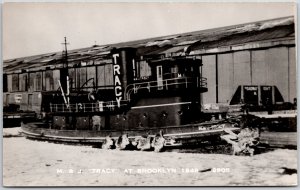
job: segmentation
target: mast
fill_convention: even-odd
[[[64,45],[65,51],[64,49],[65,55],[64,53],[65,57],[65,60],[64,67],[68,69],[68,58],[67,45],[69,45],[69,43],[67,43],[67,40],[65,36],[64,39],[64,43],[61,43]],[[67,75],[68,77],[68,73],[67,71]]]
[[[67,45],[69,45],[69,43],[67,43],[67,40],[65,36],[64,39],[64,43],[61,44],[63,44],[65,49],[64,52],[65,52],[64,55],[65,56],[64,59],[63,67],[66,69],[66,84],[67,82],[66,91],[66,98],[67,96],[66,100],[67,98],[66,102],[68,108],[69,107],[69,103],[70,103],[69,99],[70,91],[70,86],[68,67],[68,58]]]

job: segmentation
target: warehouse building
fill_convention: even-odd
[[[71,83],[70,88],[74,90],[84,90],[91,91],[95,89],[107,90],[107,96],[111,96],[109,92],[114,89],[112,50],[116,48],[128,47],[136,48],[136,60],[133,64],[134,81],[139,82],[151,80],[151,69],[149,65],[150,61],[157,58],[169,58],[182,56],[200,58],[203,65],[201,72],[203,77],[207,78],[207,84],[208,92],[202,94],[202,104],[218,103],[223,104],[228,104],[239,86],[244,85],[251,85],[276,86],[282,95],[284,102],[293,102],[296,97],[296,65],[295,32],[294,17],[285,17],[275,19],[206,30],[129,42],[104,45],[72,50],[68,51],[68,67]],[[13,104],[19,104],[21,110],[32,110],[38,112],[42,111],[42,92],[51,91],[57,91],[59,87],[58,80],[62,80],[60,68],[66,67],[65,51],[40,55],[5,60],[3,64],[3,97],[4,105]],[[181,73],[175,67],[163,73],[177,77]]]

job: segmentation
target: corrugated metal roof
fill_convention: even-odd
[[[160,54],[166,54],[175,53],[181,51],[183,52],[185,48],[189,47],[187,46],[176,46],[174,47],[173,47],[161,52]]]
[[[156,49],[153,51],[148,52],[144,54],[145,56],[154,55],[160,54],[164,51],[172,47],[173,46],[170,45],[166,46]]]
[[[147,47],[152,46],[159,46],[160,47],[171,44],[173,43],[169,40],[158,40],[156,41],[152,41],[148,42],[145,46]]]
[[[244,33],[234,34],[227,36],[221,36],[214,38],[210,40],[203,41],[199,41],[190,46],[191,50],[204,49],[221,47],[222,46],[228,46],[236,44],[240,44],[257,41],[261,41],[271,39],[281,38],[290,36],[294,31],[294,26],[278,26],[280,27],[276,27],[276,29],[269,29],[258,31],[257,31],[250,33],[248,32]]]
[[[110,54],[110,51],[103,51],[105,52],[100,52],[95,55],[106,55]]]
[[[104,45],[95,45],[91,47],[76,49],[68,51],[69,64],[73,66],[73,62],[77,62],[81,60],[92,59],[105,59],[109,55],[112,48],[129,47],[136,47],[138,55],[143,56],[149,56],[157,54],[175,53],[184,49],[184,47],[189,46],[189,50],[193,51],[196,50],[224,47],[233,45],[278,38],[291,37],[295,37],[294,21],[294,17],[284,17],[270,20],[225,27],[180,34],[153,38],[128,42]],[[63,52],[54,52],[45,54],[26,57],[14,59],[6,60],[3,63],[4,72],[13,71],[18,68],[26,69],[34,67],[40,67],[43,65],[48,63],[52,65],[62,64],[63,58]]]
[[[178,46],[186,45],[190,45],[200,40],[191,40],[189,41],[185,41],[175,44]]]

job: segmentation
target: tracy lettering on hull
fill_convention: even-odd
[[[118,60],[119,54],[113,54],[114,65],[113,67],[114,83],[114,87],[116,99],[118,107],[120,107],[120,103],[122,98],[122,87],[120,77],[121,73],[120,70],[121,68],[119,64],[118,65]]]

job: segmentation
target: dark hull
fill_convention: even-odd
[[[128,134],[128,138],[132,140],[136,137],[143,136],[148,134],[153,137],[157,134],[162,130],[164,134],[164,137],[166,140],[165,146],[180,146],[186,144],[196,144],[200,142],[218,139],[220,135],[224,134],[224,128],[229,128],[235,131],[239,131],[240,129],[232,126],[230,123],[215,123],[209,122],[211,123],[190,124],[192,125],[175,126],[156,128],[155,129],[151,128],[137,129],[118,131],[114,130],[100,131],[76,130],[61,130],[45,128],[45,124],[41,123],[32,123],[22,124],[21,128],[23,135],[28,138],[42,140],[52,141],[64,143],[72,143],[87,144],[104,143],[106,136],[110,135],[115,140],[123,134]]]

